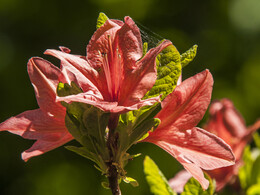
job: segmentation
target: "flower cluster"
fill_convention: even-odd
[[[196,126],[203,116],[211,100],[213,81],[211,73],[206,70],[182,82],[180,80],[180,71],[176,74],[172,74],[171,69],[168,77],[174,82],[169,84],[172,88],[160,88],[158,93],[147,95],[151,90],[155,90],[158,80],[163,74],[159,71],[160,65],[158,56],[173,49],[175,53],[171,57],[167,58],[169,66],[173,64],[176,55],[181,58],[176,49],[169,40],[165,40],[147,52],[144,48],[139,29],[130,17],[125,17],[124,21],[106,19],[93,35],[87,47],[87,55],[83,56],[70,54],[70,49],[60,46],[60,50],[47,50],[45,54],[52,55],[60,60],[59,68],[44,59],[37,57],[31,58],[28,63],[28,73],[36,94],[39,109],[27,111],[8,119],[0,124],[0,132],[5,130],[28,139],[37,140],[31,148],[22,153],[22,158],[26,161],[30,158],[54,149],[74,139],[82,144],[82,148],[71,147],[72,150],[85,155],[99,165],[100,169],[110,178],[118,173],[119,177],[124,177],[123,167],[128,156],[126,152],[131,145],[140,142],[149,142],[157,145],[176,158],[192,176],[199,181],[205,190],[209,183],[204,177],[202,169],[209,170],[234,164],[235,158],[230,148],[222,139],[207,131]],[[112,180],[110,180],[110,187],[113,187]],[[176,61],[180,65],[180,58]],[[163,98],[161,94],[168,97]]]

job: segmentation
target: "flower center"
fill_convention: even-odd
[[[114,51],[112,45],[111,37],[112,36],[108,35],[108,52],[106,53],[99,54],[102,55],[103,63],[103,68],[107,84],[108,92],[110,97],[110,101],[118,101],[120,86],[122,78],[121,55],[119,54],[119,50],[120,49],[116,48],[116,52],[112,52]]]

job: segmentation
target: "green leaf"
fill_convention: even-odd
[[[135,121],[134,119],[134,125],[135,127],[139,125],[146,120],[148,120],[154,118],[156,115],[161,109],[161,105],[162,104],[158,103],[151,106],[143,107],[135,112],[134,110],[132,118],[133,119],[134,117]]]
[[[65,119],[65,123],[68,130],[76,140],[80,142],[84,146],[97,155],[104,154],[104,159],[109,155],[105,155],[107,150],[105,138],[106,130],[109,118],[109,113],[105,113],[97,108],[92,106],[87,105],[82,103],[73,102],[67,106],[67,113]]]
[[[158,113],[161,108],[160,104],[156,104],[152,106],[145,108],[137,112],[139,112],[136,117],[133,111],[129,112],[120,115],[119,121],[118,125],[116,129],[116,132],[118,132],[119,138],[119,146],[118,150],[122,152],[126,152],[130,147],[141,139],[151,130],[155,130],[160,123],[160,119],[155,119],[154,116]]]
[[[70,86],[68,83],[62,83],[60,82],[57,87],[57,92],[58,96],[63,97],[65,96],[78,94],[84,92],[75,84],[76,83],[72,81]]]
[[[93,106],[82,103],[76,102],[69,103],[62,102],[63,106],[65,106],[66,110],[65,123],[66,127],[70,133],[83,147],[78,148],[76,147],[66,147],[70,150],[95,162],[99,167],[98,169],[102,170],[104,174],[106,170],[105,162],[109,159],[109,154],[108,149],[106,146],[106,129],[110,115]],[[57,94],[60,96],[66,96],[80,93],[83,91],[72,81],[71,86],[68,84],[59,83],[57,89]]]
[[[98,17],[97,22],[96,28],[98,29],[99,28],[109,19],[105,14],[101,12]]]
[[[158,127],[160,123],[160,119],[155,118],[151,118],[153,119],[146,120],[139,125],[135,128],[133,130],[131,134],[130,135],[130,143],[133,144],[142,138],[149,130],[154,129]]]
[[[260,137],[258,133],[256,131],[253,135],[254,141],[258,149],[259,148],[260,150]]]
[[[134,179],[130,177],[125,177],[124,179],[123,177],[123,181],[126,183],[130,183],[133,187],[138,187],[139,185],[139,183]]]
[[[209,185],[208,189],[204,191],[201,186],[199,182],[195,179],[193,177],[189,179],[189,181],[185,184],[184,189],[184,191],[180,194],[183,195],[213,195],[215,190],[215,186],[210,177],[205,173],[205,175],[204,173],[206,179],[209,180]]]
[[[258,184],[255,184],[249,187],[247,191],[246,190],[246,195],[255,195],[260,194],[260,183],[256,183]]]
[[[260,156],[258,156],[255,160],[252,167],[251,176],[251,183],[252,185],[257,183],[259,182],[260,184]]]
[[[105,135],[105,131],[108,120],[109,114],[105,113],[101,111],[94,107],[89,107],[86,109],[81,109],[86,105],[79,103],[74,102],[69,104],[67,109],[67,113],[65,119],[65,123],[68,130],[77,141],[81,143],[84,147],[76,147],[70,146],[66,148],[82,156],[91,160],[97,164],[97,169],[101,171],[103,175],[106,172],[107,167],[105,162],[109,160],[109,152],[106,146]]]
[[[91,160],[96,163],[99,164],[99,161],[94,153],[90,152],[86,147],[82,147],[70,146],[65,146],[65,148],[82,156],[90,160]]]
[[[149,43],[145,42],[143,44],[143,54],[142,59],[144,57],[148,50],[148,44]]]
[[[107,182],[101,182],[102,187],[106,189],[110,190],[109,183]]]
[[[239,169],[239,176],[241,187],[246,191],[248,195],[259,194],[260,188],[260,152],[258,148],[254,148],[253,150],[250,150],[250,146],[248,145],[245,149],[243,155],[243,162],[244,162],[243,166]]]
[[[238,174],[241,186],[243,189],[247,189],[251,184],[251,174],[254,161],[251,154],[250,147],[251,146],[247,146],[244,150],[243,156],[243,160],[244,164],[239,170],[239,174]]]
[[[83,114],[86,109],[88,109],[87,105],[81,103],[75,102],[66,105],[66,107],[67,107],[65,119],[65,124],[68,130],[74,138],[82,144],[82,137],[84,136],[83,131],[84,133],[84,126],[82,120]]]
[[[152,159],[148,156],[146,156],[144,160],[144,171],[148,185],[149,183],[151,193],[155,195],[175,195],[175,194],[169,185],[167,180]]]
[[[164,98],[174,90],[177,84],[178,79],[181,74],[181,62],[180,55],[176,48],[172,45],[171,45],[166,48],[158,55],[156,59],[157,67],[157,79],[154,85],[150,91],[144,96],[144,100],[145,99],[157,96],[162,95],[161,99],[163,100]]]
[[[160,124],[160,120],[155,118],[151,118],[144,121],[137,126],[135,126],[135,123],[130,123],[126,124],[126,123],[119,122],[117,129],[116,127],[116,133],[117,131],[119,136],[118,145],[118,149],[119,153],[123,153],[127,151],[130,147],[142,138],[149,130],[154,129]]]
[[[195,57],[197,52],[197,47],[199,46],[195,45],[194,46],[181,55],[181,62],[182,68],[183,68],[189,64]]]
[[[104,141],[105,132],[108,122],[110,114],[109,113],[105,113],[99,109],[95,107],[90,107],[90,108],[85,110],[82,117],[82,121],[86,130],[85,134],[89,134],[97,138],[97,140],[102,141]]]
[[[57,87],[57,95],[61,97],[67,96],[70,95],[74,95],[84,92],[75,84],[76,83],[72,81],[70,86],[68,83],[62,83],[60,82]],[[67,108],[69,107],[69,104],[65,102],[61,102],[62,105]],[[74,103],[74,105],[79,105],[79,103]]]

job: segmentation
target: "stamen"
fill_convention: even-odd
[[[113,61],[113,51],[112,46],[111,37],[112,36],[108,35],[108,40],[109,52],[108,53],[110,54],[110,58],[112,58],[109,60]]]
[[[111,77],[111,82],[112,80],[111,85],[112,83],[111,87],[113,88],[111,88],[113,100],[115,100],[116,92],[115,79],[117,75],[116,70],[116,65],[114,63],[114,55],[112,46],[111,35],[107,35],[108,39],[108,57],[111,74],[110,73]]]
[[[120,87],[122,71],[121,64],[121,54],[120,56],[119,52],[117,47],[116,54],[116,66],[115,64],[116,69],[115,76],[116,74],[115,83],[115,93],[117,98],[118,98]]]
[[[107,83],[108,91],[110,95],[110,97],[113,101],[112,85],[112,82],[111,77],[109,65],[108,58],[106,53],[104,53],[103,56],[103,66],[106,79]]]

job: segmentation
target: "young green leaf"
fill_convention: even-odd
[[[126,183],[130,183],[133,187],[138,187],[139,185],[139,183],[134,179],[130,177],[125,177],[124,179],[123,177],[123,181]]]
[[[181,62],[182,68],[183,68],[189,64],[195,57],[197,52],[197,47],[199,46],[195,45],[194,46],[185,52],[181,55]]]
[[[165,97],[173,91],[177,84],[178,79],[181,74],[181,64],[180,55],[175,46],[171,45],[166,48],[158,55],[156,59],[157,67],[157,79],[154,85],[150,91],[145,95],[144,99],[157,96],[162,95],[161,99],[163,100]]]
[[[106,20],[110,19],[105,15],[105,14],[101,12],[98,17],[97,22],[96,28],[98,29],[99,28],[106,22]]]
[[[148,185],[149,183],[151,193],[155,195],[176,195],[175,191],[174,193],[173,191],[169,185],[167,180],[164,176],[162,172],[160,171],[158,167],[154,162],[149,156],[146,156],[144,160],[144,171]]]
[[[149,43],[145,42],[143,44],[143,56],[141,57],[145,56],[146,52],[147,54],[148,48],[148,44]]]
[[[193,178],[193,177],[189,179],[189,181],[185,184],[184,189],[184,191],[180,194],[183,195],[213,195],[215,190],[215,185],[212,181],[210,177],[206,174],[205,173],[205,178],[209,180],[209,185],[208,189],[204,191],[199,182]]]

